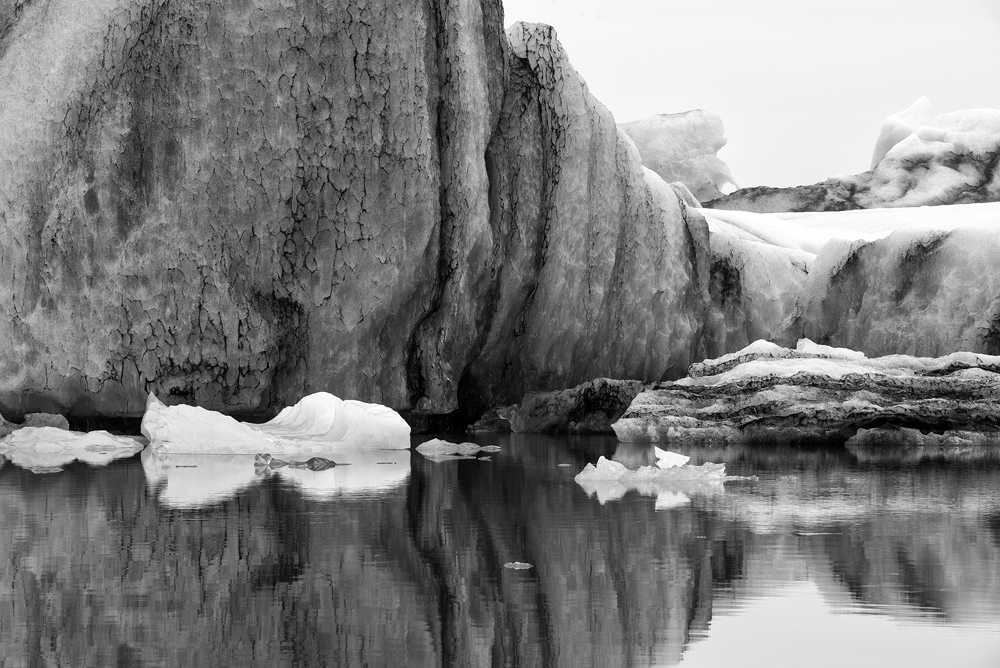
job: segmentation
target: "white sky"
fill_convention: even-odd
[[[506,26],[520,19],[553,25],[575,68],[583,75],[595,97],[610,108],[619,122],[699,107],[721,115],[729,142],[720,152],[740,186],[766,185],[783,186],[813,183],[833,175],[865,172],[883,119],[926,94],[938,113],[971,108],[1000,108],[1000,0],[614,0],[503,0]]]

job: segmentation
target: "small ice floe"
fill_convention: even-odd
[[[166,406],[153,395],[149,395],[141,429],[143,434],[149,439],[151,448],[163,453],[188,454],[255,454],[263,452],[280,453],[325,453],[331,450],[384,449],[409,449],[410,428],[400,415],[388,407],[351,400],[343,400],[324,391],[304,397],[293,406],[285,408],[271,421],[261,424],[240,422],[229,416],[199,407],[183,405]]]
[[[115,460],[131,457],[146,447],[146,439],[114,435],[106,431],[77,432],[55,427],[21,427],[0,440],[0,454],[13,464],[37,473],[48,473],[57,472],[74,461],[80,461],[95,466],[104,466]]]
[[[533,568],[532,564],[524,562],[509,562],[504,564],[504,568],[515,570],[525,570]]]
[[[601,504],[620,499],[631,490],[663,500],[656,505],[659,510],[687,504],[690,495],[710,495],[722,493],[725,474],[725,464],[706,463],[700,466],[682,465],[667,465],[661,469],[660,462],[666,459],[668,464],[677,459],[658,456],[657,466],[644,466],[632,470],[618,462],[609,460],[601,456],[596,465],[588,464],[574,479],[591,496],[596,495]]]
[[[431,461],[438,462],[463,459],[476,459],[478,454],[500,452],[500,447],[495,445],[481,446],[468,442],[454,443],[441,439],[431,439],[417,446],[415,450]],[[481,456],[480,459],[490,460]]]

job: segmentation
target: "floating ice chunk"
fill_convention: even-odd
[[[658,447],[654,446],[654,453],[657,459],[656,466],[661,469],[683,466],[690,460],[691,457],[664,450]]]
[[[95,431],[87,433],[70,431],[55,427],[24,427],[13,432],[0,441],[0,454],[6,457],[13,464],[39,473],[60,471],[63,467],[75,461],[80,461],[96,466],[103,466],[117,459],[128,458],[141,451],[146,445],[146,440],[139,438],[113,435],[105,431]]]
[[[193,406],[180,405],[167,407],[153,395],[149,396],[142,424],[142,432],[150,441],[151,447],[162,452],[200,454],[314,453],[340,449],[409,449],[409,426],[395,411],[380,405],[340,399],[329,393],[322,392],[307,396],[291,407],[284,408],[273,420],[263,424],[243,423],[223,414]]]
[[[645,466],[633,470],[616,461],[609,460],[602,456],[596,464],[589,464],[574,478],[589,496],[596,496],[601,504],[620,499],[630,490],[635,490],[644,495],[657,497],[664,496],[664,504],[680,497],[671,497],[672,492],[687,495],[708,495],[722,493],[725,476],[725,464],[706,463],[700,466],[683,465],[664,468]]]
[[[480,446],[471,442],[454,443],[440,439],[432,439],[417,446],[416,450],[426,458],[436,462],[464,459],[474,459],[476,455],[487,452],[497,452],[501,449],[496,445]]]
[[[435,455],[473,455],[477,453],[481,450],[481,446],[470,442],[456,443],[449,442],[442,439],[432,439],[422,443],[416,447],[416,451],[426,456]]]

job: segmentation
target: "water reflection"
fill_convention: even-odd
[[[0,467],[0,577],[0,644],[4,665],[534,666],[718,665],[754,655],[738,641],[774,628],[769,661],[806,656],[832,633],[851,632],[849,646],[884,652],[892,635],[879,620],[933,627],[923,642],[948,642],[953,665],[968,665],[1000,647],[1000,467],[990,463],[869,464],[848,452],[740,448],[690,451],[696,461],[725,462],[730,473],[760,477],[658,512],[656,499],[631,492],[603,506],[573,482],[574,474],[599,455],[616,456],[614,440],[534,438],[512,435],[479,439],[503,447],[490,461],[466,460],[434,464],[417,455],[382,465],[384,459],[321,471],[281,469],[272,475],[256,476],[252,459],[191,465],[190,458],[118,462],[100,470],[75,464],[62,473],[42,476],[11,466]],[[508,562],[531,562],[530,570],[504,569]]]
[[[198,455],[165,453],[147,449],[141,453],[141,461],[150,487],[162,503],[173,508],[198,508],[223,501],[270,478],[274,478],[300,490],[308,498],[326,498],[344,495],[378,494],[403,484],[410,474],[410,451],[404,450],[333,450],[326,454],[338,465],[321,471],[287,466],[273,468],[260,466],[255,455]]]

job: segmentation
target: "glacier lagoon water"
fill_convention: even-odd
[[[628,490],[613,486],[586,491],[573,480],[577,472],[603,454],[633,466],[649,461],[651,448],[620,445],[612,438],[553,438],[510,436],[477,436],[477,442],[502,446],[488,457],[435,463],[415,453],[353,464],[326,471],[254,469],[253,458],[131,459],[98,469],[78,464],[56,474],[35,474],[8,464],[0,468],[0,667],[12,666],[769,666],[996,666],[1000,661],[1000,459],[977,451],[889,452],[771,448],[684,449],[695,461],[725,462],[731,474],[758,477],[702,490]]]

